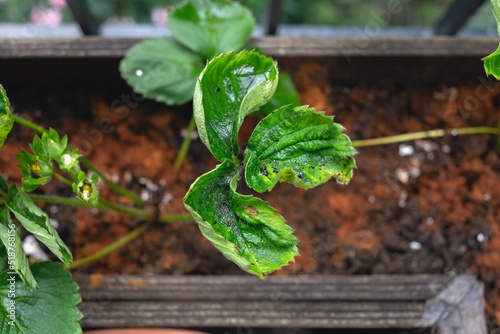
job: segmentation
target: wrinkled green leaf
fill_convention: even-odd
[[[271,59],[253,52],[244,51],[238,54],[231,53],[214,58],[207,66],[200,76],[196,85],[194,96],[194,115],[201,140],[218,160],[235,159],[239,152],[237,138],[239,129],[245,116],[259,108],[269,100],[275,91],[278,79],[278,70],[275,62]]]
[[[306,106],[295,107],[288,105],[267,116],[256,127],[249,141],[245,154],[245,177],[249,186],[259,192],[271,190],[278,181],[291,183],[300,188],[308,189],[328,181],[331,177],[335,177],[339,183],[346,183],[351,179],[355,163],[353,157],[356,151],[350,144],[350,139],[343,133],[343,126],[333,122],[333,118]]]
[[[6,181],[0,171],[0,190],[6,193],[8,192],[8,185]],[[1,197],[1,193],[0,195]]]
[[[14,119],[11,112],[10,107],[10,102],[7,97],[5,90],[0,83],[0,148],[2,147],[8,135],[12,128],[14,123]]]
[[[268,103],[261,107],[258,113],[262,114],[267,115],[281,107],[285,105],[291,104],[295,106],[300,106],[300,99],[299,95],[291,78],[289,74],[285,73],[280,73],[278,84],[275,92],[272,97],[268,102]]]
[[[184,199],[185,206],[191,212],[198,223],[202,233],[224,256],[235,263],[245,271],[263,277],[268,273],[278,269],[293,260],[294,256],[298,253],[296,245],[298,241],[292,234],[292,230],[275,210],[261,199],[236,193],[236,189],[238,177],[238,168],[230,161],[226,160],[214,170],[199,177],[191,187]]]
[[[14,270],[19,274],[27,288],[30,290],[38,289],[37,283],[30,269],[29,263],[22,246],[22,241],[16,226],[10,217],[10,212],[6,205],[0,205],[0,236],[1,244],[3,244],[7,250],[9,264],[8,271]]]
[[[0,274],[0,333],[5,334],[26,334],[30,333],[43,334],[81,334],[82,330],[78,322],[82,317],[76,306],[81,300],[76,283],[72,281],[70,273],[64,269],[63,264],[48,262],[34,263],[31,267],[34,276],[39,284],[39,290],[31,291],[27,289],[17,275],[13,275],[6,271]],[[15,296],[10,295],[11,282],[15,282]],[[15,312],[11,318],[11,309]]]
[[[176,104],[183,104],[189,101],[193,98],[193,93],[196,80],[204,66],[204,61],[199,55],[195,54],[178,43],[171,37],[154,39],[136,45],[129,51],[121,62],[119,68],[122,76],[134,90],[148,98],[154,99],[159,102],[163,102],[169,105]]]
[[[67,264],[72,260],[71,252],[60,238],[57,232],[50,224],[47,214],[37,207],[30,197],[15,185],[12,185],[9,190],[9,195],[6,201],[6,204],[27,231],[31,232],[38,240],[44,244],[63,262]]]
[[[168,15],[168,26],[175,38],[181,43],[195,52],[202,55],[206,59],[210,59],[217,54],[234,51],[238,52],[242,49],[250,37],[255,27],[255,21],[251,12],[246,8],[238,3],[227,0],[188,0],[175,7]]]

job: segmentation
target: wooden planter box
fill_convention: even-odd
[[[486,334],[486,323],[484,309],[483,284],[473,276],[463,275],[452,277],[445,275],[329,276],[272,276],[263,281],[251,276],[147,276],[80,275],[76,277],[83,300],[79,308],[85,316],[81,322],[83,328],[142,327],[184,327],[212,329],[244,329],[243,333],[260,332],[265,328],[311,329],[328,328],[361,329],[363,334],[373,329],[382,329],[384,333],[441,333]],[[445,64],[454,70],[444,70],[439,74],[452,81],[459,81],[461,76],[472,68],[481,68],[480,59],[497,48],[498,41],[490,38],[459,39],[443,37],[425,39],[399,38],[286,38],[267,37],[254,40],[250,43],[278,60],[282,68],[293,69],[296,62],[319,63],[334,69],[338,82],[353,82],[360,79],[373,82],[390,82],[390,78],[404,78],[416,82],[439,81],[443,79],[434,77],[435,69]],[[83,38],[79,39],[15,40],[0,40],[0,79],[3,84],[19,91],[25,90],[45,92],[51,89],[77,89],[80,84],[94,91],[117,84],[116,91],[123,91],[123,85],[118,76],[118,62],[128,49],[140,40],[126,39]]]

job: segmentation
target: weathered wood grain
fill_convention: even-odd
[[[444,333],[457,324],[457,313],[468,325],[464,329],[475,327],[477,334],[483,334],[484,322],[484,303],[481,284],[472,276],[465,275],[454,278],[443,275],[346,276],[272,276],[264,281],[248,276],[114,276],[93,275],[76,277],[84,302],[79,306],[85,317],[81,322],[84,327],[130,327],[134,326],[159,327],[167,326],[188,327],[240,327],[339,328],[436,328]]]
[[[345,57],[392,56],[460,56],[483,57],[496,50],[499,42],[497,38],[483,37],[468,38],[460,37],[439,37],[419,38],[397,37],[371,37],[367,36],[349,37],[280,37],[271,36],[252,39],[248,45],[257,47],[269,55],[275,57],[328,57],[341,56]],[[104,58],[121,58],[134,45],[143,39],[126,38],[81,37],[83,38],[55,39],[0,39],[0,59],[19,58]]]

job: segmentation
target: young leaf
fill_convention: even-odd
[[[268,103],[261,107],[257,113],[267,115],[281,107],[285,105],[291,104],[295,106],[300,106],[300,97],[290,76],[288,73],[280,73],[278,84],[275,92],[272,97],[268,102]]]
[[[0,241],[0,272],[4,270],[3,269],[7,267],[8,262],[7,251],[4,245]]]
[[[2,147],[6,139],[8,134],[12,128],[14,123],[14,119],[10,110],[10,102],[7,97],[5,90],[1,84],[0,87],[0,148]]]
[[[30,269],[28,260],[24,252],[21,239],[16,226],[10,217],[10,210],[4,205],[0,205],[0,236],[1,244],[3,244],[7,250],[8,258],[9,270],[15,270],[21,277],[24,283],[29,290],[33,290],[38,288],[38,285]]]
[[[238,178],[238,167],[231,161],[226,160],[214,170],[199,177],[191,187],[184,199],[185,206],[191,212],[198,223],[202,234],[227,258],[235,263],[244,270],[263,278],[266,274],[278,269],[291,261],[298,252],[296,245],[298,241],[292,234],[292,230],[278,213],[263,200],[250,196],[241,195],[235,192]]]
[[[254,111],[267,102],[274,93],[278,80],[278,70],[275,62],[271,59],[253,52],[244,51],[238,54],[231,53],[219,56],[210,61],[201,74],[196,85],[194,96],[194,115],[201,140],[218,160],[235,159],[239,152],[237,138],[239,129],[245,116]]]
[[[50,159],[57,160],[59,159],[66,148],[67,142],[62,143],[58,134],[54,129],[50,128],[49,132],[42,133],[42,142],[46,148],[49,155]]]
[[[79,334],[83,332],[78,322],[82,317],[76,306],[81,300],[76,283],[72,281],[70,273],[65,270],[61,263],[41,262],[31,265],[31,269],[39,285],[39,290],[29,292],[17,275],[13,275],[6,271],[0,274],[0,333],[5,334],[23,334],[27,333],[48,334]]]
[[[251,12],[246,8],[238,3],[227,0],[188,0],[175,7],[168,15],[168,26],[175,38],[181,43],[195,52],[202,55],[206,59],[211,59],[217,54],[234,51],[238,52],[242,49],[250,37],[255,27],[255,21]]]
[[[500,80],[500,44],[495,52],[484,58],[483,57],[484,67],[487,75],[493,75],[496,79]],[[497,31],[500,36],[500,0],[491,0],[492,9],[494,17],[497,23]]]
[[[288,105],[267,116],[256,127],[249,141],[245,154],[245,177],[248,185],[259,192],[271,190],[278,181],[291,183],[300,188],[308,189],[328,181],[331,177],[335,177],[339,183],[346,183],[351,179],[355,163],[354,159],[355,149],[350,145],[350,139],[343,133],[343,126],[333,122],[333,118],[306,106],[295,107]]]
[[[15,185],[12,185],[9,190],[9,195],[5,203],[14,214],[17,219],[22,223],[23,227],[34,235],[38,240],[44,244],[63,262],[67,264],[72,260],[71,252],[61,239],[54,228],[50,224],[47,214],[37,207],[30,197]]]
[[[167,37],[151,40],[138,44],[129,51],[121,62],[119,68],[122,76],[134,90],[148,98],[152,98],[159,102],[163,102],[168,105],[177,104],[183,104],[189,101],[193,98],[193,93],[196,80],[204,66],[204,61],[199,55],[195,54],[178,43],[172,37]]]

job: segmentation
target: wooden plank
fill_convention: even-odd
[[[444,275],[376,276],[292,276],[288,277],[272,276],[263,281],[255,277],[249,276],[180,276],[113,276],[91,275],[77,279],[81,286],[80,291],[88,298],[94,298],[105,292],[112,294],[114,300],[178,300],[264,300],[274,296],[282,300],[422,300],[429,299],[445,288],[452,279]]]
[[[389,37],[371,37],[367,35],[354,37],[282,37],[270,36],[252,39],[248,44],[257,47],[272,57],[337,57],[400,56],[458,56],[483,57],[496,50],[498,43],[498,38],[482,37],[478,38],[441,36],[427,38]],[[78,38],[62,39],[58,38],[50,39],[0,39],[0,59],[25,58],[80,58],[84,57],[99,58],[121,58],[134,45],[143,39],[124,38],[82,37]]]
[[[451,278],[445,275],[344,276],[272,276],[263,281],[251,276],[122,276],[91,275],[76,277],[83,300],[79,307],[84,315],[81,323],[84,328],[109,327],[164,327],[168,326],[183,327],[243,327],[337,328],[436,328],[444,332],[459,325],[468,330],[474,324],[474,334],[485,334],[484,301],[482,294],[482,285],[472,276],[464,275]]]

